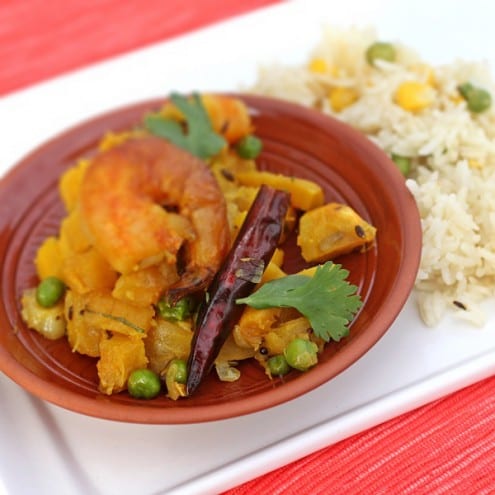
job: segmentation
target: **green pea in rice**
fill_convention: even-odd
[[[411,171],[406,183],[416,199],[422,219],[423,237],[423,253],[416,284],[416,293],[421,317],[429,327],[438,324],[450,309],[460,317],[479,326],[487,320],[480,303],[495,291],[495,111],[493,106],[481,113],[471,113],[457,87],[468,81],[495,94],[495,87],[487,64],[459,61],[447,65],[434,67],[425,63],[414,51],[400,43],[394,43],[397,56],[395,62],[376,61],[373,67],[366,62],[365,52],[372,43],[379,40],[374,30],[353,28],[347,30],[327,29],[311,57],[324,60],[325,73],[316,72],[308,66],[270,66],[261,68],[253,92],[285,99],[316,108],[345,122],[360,130],[387,153],[411,158]],[[428,85],[432,100],[430,105],[418,112],[407,111],[396,103],[395,94],[399,85],[406,81],[418,81]],[[339,112],[333,109],[328,96],[334,87],[350,88],[359,95],[356,101]]]

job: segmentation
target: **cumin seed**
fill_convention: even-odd
[[[361,238],[365,238],[365,234],[366,235],[364,230],[360,225],[356,225],[355,228],[355,232],[357,236]]]

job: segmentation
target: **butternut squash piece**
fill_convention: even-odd
[[[260,186],[264,184],[268,185],[277,189],[288,191],[291,196],[291,203],[294,208],[306,211],[323,205],[324,201],[324,194],[322,188],[317,184],[309,180],[277,174],[266,171],[253,171],[251,172],[241,172],[236,175],[236,178],[241,185],[252,186]]]
[[[210,167],[222,191],[226,194],[236,194],[238,187],[235,177],[237,173],[253,171],[257,170],[256,162],[253,160],[241,159],[237,153],[230,150],[226,150],[221,152],[218,156],[214,158]],[[246,187],[242,189],[253,189]]]
[[[88,298],[87,296],[75,293],[70,290],[66,292],[65,307],[65,318],[67,322],[67,338],[73,352],[76,352],[93,357],[98,357],[100,353],[99,346],[104,330],[87,324],[87,320],[84,315]]]
[[[50,276],[54,276],[62,279],[63,261],[59,241],[57,237],[51,236],[46,238],[37,251],[35,259],[35,264],[38,277],[41,280]]]
[[[213,127],[215,131],[223,135],[229,143],[234,143],[243,137],[251,133],[253,130],[249,113],[246,104],[239,99],[215,95],[203,94],[201,97],[202,102],[210,118]]]
[[[262,277],[260,284],[262,284],[272,280],[286,276],[286,274],[273,260],[271,261],[270,261],[265,270]]]
[[[66,258],[63,264],[62,277],[65,282],[70,288],[79,293],[84,293],[95,290],[106,289],[111,289],[114,285],[117,279],[117,273],[112,269],[110,265],[99,253],[96,249],[92,248],[84,252],[75,254]]]
[[[270,263],[272,263],[280,268],[282,265],[284,260],[285,254],[282,248],[276,248],[271,260]]]
[[[123,275],[118,278],[113,289],[112,294],[114,298],[133,303],[140,306],[149,306],[157,303],[162,293],[169,287],[179,279],[175,265],[164,263],[156,265]]]
[[[110,131],[105,134],[100,141],[98,145],[99,151],[106,151],[132,138],[140,137],[145,135],[145,131],[137,129],[127,131],[115,132]]]
[[[129,376],[135,370],[147,367],[148,360],[146,356],[143,340],[139,337],[120,334],[117,333],[110,336],[104,335],[100,343],[100,358],[97,365],[99,380],[99,388],[101,392],[110,395],[124,390]]]
[[[238,323],[234,328],[233,335],[237,345],[244,348],[252,348],[257,350],[262,343],[264,335],[269,332],[278,319],[282,308],[277,308],[257,309],[250,307],[246,307]]]
[[[103,291],[93,291],[86,294],[86,303],[84,309],[84,316],[87,325],[93,327],[127,335],[136,335],[143,339],[151,327],[154,311],[152,307],[142,307],[123,301],[114,298],[109,292]]]
[[[70,213],[64,218],[61,224],[59,239],[62,256],[67,257],[75,253],[80,253],[88,250],[91,246],[89,236],[86,231],[81,216],[80,211],[78,207],[74,207]]]
[[[225,192],[225,195],[227,202],[235,204],[241,212],[247,212],[251,206],[258,192],[259,186],[253,187],[241,186],[237,186],[234,190]],[[251,172],[242,172],[248,174],[255,173],[255,171]]]
[[[273,355],[282,354],[287,345],[295,338],[300,338],[309,339],[308,331],[311,327],[309,322],[306,318],[301,316],[301,317],[293,319],[275,327],[265,335],[263,344],[268,351],[268,355]]]
[[[61,177],[59,184],[59,192],[65,207],[68,212],[72,211],[78,202],[81,183],[85,172],[91,161],[86,159],[80,159],[76,165],[68,169]]]
[[[299,224],[299,234],[296,242],[301,249],[302,256],[306,262],[321,262],[333,259],[341,255],[357,250],[363,252],[371,247],[376,235],[376,228],[365,221],[349,206],[336,203],[330,203],[324,206],[305,213],[301,217]]]

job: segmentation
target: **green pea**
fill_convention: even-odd
[[[272,375],[278,376],[282,376],[286,374],[291,370],[284,355],[276,355],[271,357],[267,361],[267,365],[269,370]]]
[[[240,157],[246,159],[255,159],[260,153],[262,149],[262,141],[254,135],[248,135],[243,138],[238,142],[236,146],[236,150]]]
[[[410,171],[411,167],[411,159],[407,157],[393,153],[392,153],[391,157],[399,169],[403,176],[407,177]]]
[[[175,359],[170,362],[169,367],[167,371],[168,376],[170,373],[170,378],[174,381],[181,384],[185,384],[187,380],[187,364],[185,360],[179,359]]]
[[[190,317],[192,314],[195,306],[194,301],[191,297],[184,297],[177,302],[173,305],[165,299],[160,300],[157,305],[159,314],[164,318],[168,320],[177,321],[182,321]]]
[[[127,384],[128,391],[131,396],[138,399],[150,399],[154,398],[159,394],[161,387],[161,383],[157,374],[148,369],[139,369],[132,372],[129,377]]]
[[[491,104],[491,94],[484,89],[473,86],[471,83],[467,82],[458,86],[458,89],[463,98],[466,100],[468,108],[471,112],[476,113],[480,113],[490,108]]]
[[[48,277],[41,281],[36,290],[36,299],[39,304],[44,307],[51,307],[55,305],[59,302],[63,295],[65,291],[65,284],[61,280],[56,277]]]
[[[396,52],[395,48],[391,43],[378,41],[370,45],[366,51],[365,55],[367,61],[370,65],[374,65],[376,60],[384,60],[390,62],[394,62],[396,59]]]
[[[300,338],[296,338],[289,343],[284,351],[284,355],[289,365],[293,368],[301,371],[305,371],[319,362],[317,354],[318,348],[314,342]]]

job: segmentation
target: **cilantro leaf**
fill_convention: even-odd
[[[145,117],[144,123],[146,128],[153,134],[166,139],[178,146],[203,159],[216,155],[226,144],[225,139],[214,131],[208,115],[203,105],[199,95],[195,92],[190,99],[174,92],[170,97],[171,102],[182,112],[186,120],[186,129],[183,129],[180,123],[172,119],[166,118],[158,114],[151,114]]]
[[[246,304],[257,309],[263,309],[273,307],[292,307],[296,309],[308,319],[316,336],[320,337],[327,342],[331,340],[338,341],[349,334],[348,325],[363,303],[357,293],[357,287],[348,283],[346,279],[349,273],[339,265],[328,261],[323,265],[318,266],[313,277],[298,274],[290,275],[268,282],[250,296],[235,300],[239,304]]]

